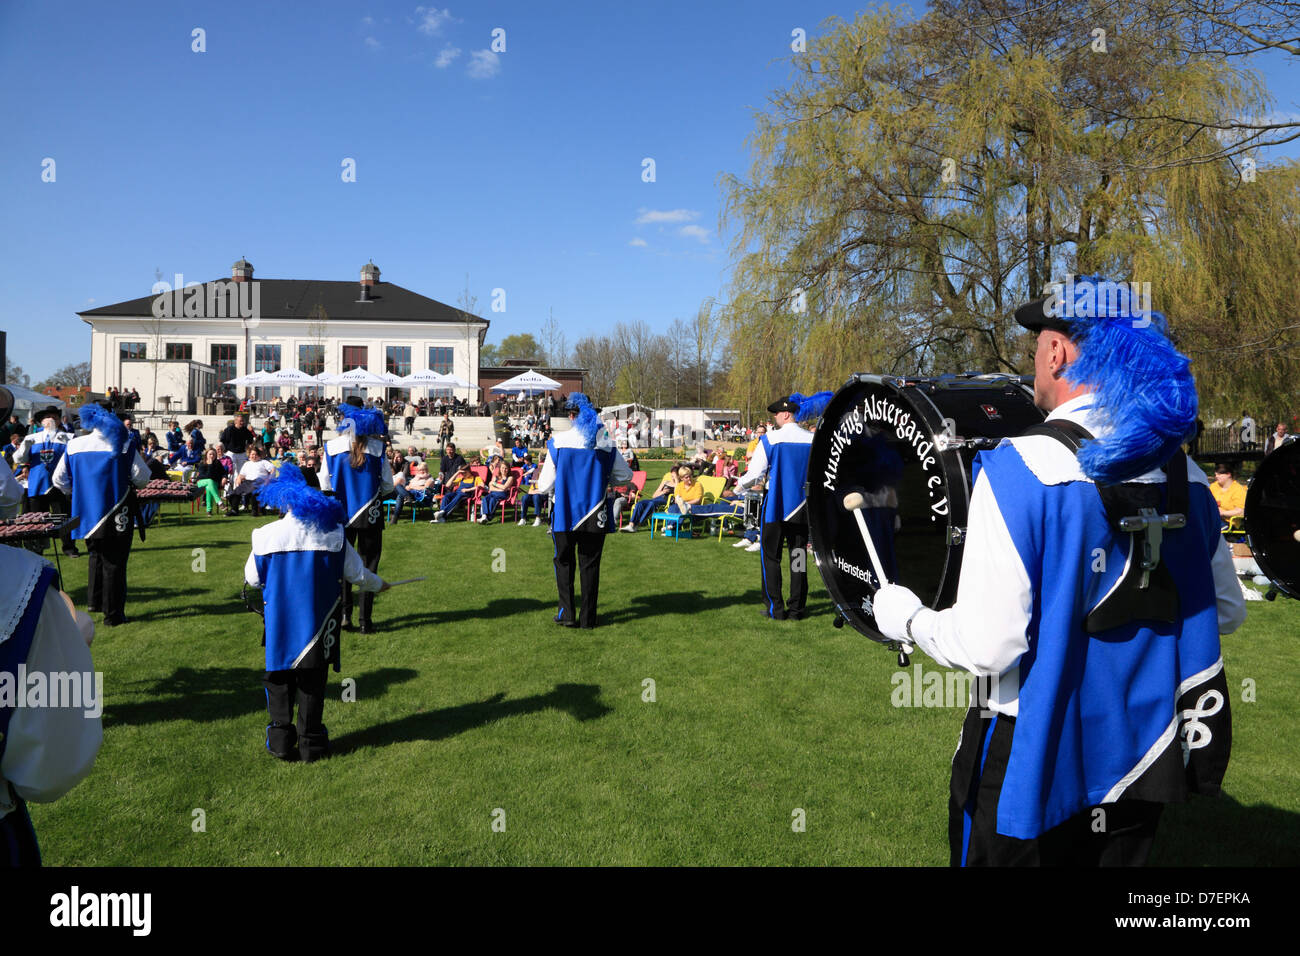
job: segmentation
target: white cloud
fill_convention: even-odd
[[[430,36],[439,34],[443,25],[453,19],[449,9],[428,8],[421,6],[416,8],[415,12],[419,20],[417,27],[418,31]]]
[[[699,217],[699,212],[685,209],[665,210],[653,210],[641,209],[635,224],[691,222]]]
[[[435,66],[440,69],[446,68],[462,53],[461,49],[455,47],[447,46],[440,51],[435,61]]]
[[[382,44],[375,37],[367,37],[364,41],[366,48],[371,51],[377,51],[382,48]]]
[[[361,22],[366,25],[372,25],[374,21],[372,17],[366,16],[362,18]]]
[[[640,238],[633,238],[629,243],[630,246],[639,247],[645,247],[648,245],[646,241]]]
[[[697,225],[686,225],[678,232],[684,236],[695,238],[704,243],[709,242],[709,230]]]
[[[486,79],[494,76],[500,71],[500,60],[498,55],[488,50],[480,50],[471,52],[467,73],[473,79]]]

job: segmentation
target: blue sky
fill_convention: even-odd
[[[829,15],[851,19],[862,5],[828,0],[747,0],[743,3],[488,3],[420,7],[413,3],[29,3],[0,3],[0,169],[6,216],[0,244],[9,289],[0,318],[11,358],[37,381],[56,367],[88,356],[89,330],[74,312],[148,294],[156,272],[198,282],[228,275],[231,262],[246,255],[262,278],[357,279],[360,265],[373,258],[387,280],[454,305],[466,280],[492,324],[490,343],[516,332],[538,332],[550,308],[566,328],[568,341],[639,318],[661,329],[693,313],[705,296],[725,297],[731,261],[719,230],[720,174],[747,171],[752,112],[789,79],[790,35],[797,26],[814,35]],[[1280,112],[1300,114],[1300,82],[1278,56],[1262,64]],[[487,310],[495,287],[506,290],[506,312]],[[505,29],[505,53],[490,53],[493,28]],[[42,160],[55,159],[56,182],[41,182]],[[205,30],[206,53],[191,51],[193,28]],[[356,183],[341,181],[343,159],[356,161]],[[655,159],[655,182],[641,180],[644,157]]]

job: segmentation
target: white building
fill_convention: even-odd
[[[190,284],[175,292],[161,282],[149,296],[78,313],[92,328],[91,389],[101,393],[141,380],[139,369],[124,378],[124,370],[140,360],[211,366],[216,384],[253,372],[297,368],[309,374],[337,374],[359,367],[403,376],[426,368],[460,377],[476,386],[454,390],[457,396],[476,401],[480,350],[489,321],[380,279],[380,270],[371,262],[361,268],[360,282],[253,278],[253,265],[242,258],[232,266],[232,279]],[[171,395],[173,409],[193,412],[195,396]],[[255,389],[257,398],[288,397],[289,388]],[[346,393],[341,387],[325,386],[314,391],[339,398]],[[142,407],[153,407],[141,388]],[[297,394],[305,395],[314,390],[301,388]]]

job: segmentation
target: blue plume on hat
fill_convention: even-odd
[[[386,434],[386,428],[383,415],[375,409],[359,408],[348,405],[343,408],[338,428],[338,432],[354,431],[356,437],[371,436],[382,436]]]
[[[256,493],[259,503],[286,513],[291,513],[301,522],[326,534],[344,523],[344,511],[340,502],[307,485],[300,469],[295,464],[283,463],[280,467],[277,475]]]
[[[94,431],[106,439],[115,453],[120,453],[126,445],[127,432],[124,424],[115,413],[109,411],[94,403],[87,403],[80,408],[79,417],[83,427]]]
[[[590,448],[594,447],[601,424],[598,412],[584,393],[576,392],[570,395],[566,404],[566,408],[578,411],[578,415],[574,421],[573,426],[583,437],[585,447]]]
[[[820,417],[834,395],[833,391],[821,391],[809,396],[804,396],[797,392],[790,395],[790,400],[799,406],[799,411],[796,415],[796,422],[802,422],[814,420]]]
[[[1074,278],[1076,293],[1072,316],[1067,302],[1066,317],[1070,320],[1071,336],[1080,349],[1080,356],[1063,371],[1068,382],[1093,387],[1094,408],[1111,432],[1103,438],[1083,443],[1077,458],[1085,475],[1102,485],[1122,482],[1165,464],[1183,442],[1194,433],[1199,404],[1189,358],[1179,353],[1167,336],[1168,323],[1161,313],[1138,307],[1124,283],[1112,283],[1097,275]]]

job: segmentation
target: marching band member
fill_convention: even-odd
[[[605,492],[608,484],[630,482],[632,473],[599,420],[598,412],[583,393],[572,393],[565,405],[573,427],[551,438],[546,445],[547,457],[534,493],[544,495],[555,489],[550,525],[555,545],[554,562],[560,606],[554,620],[563,626],[590,629],[596,627],[600,564],[606,534],[614,528]],[[581,610],[577,616],[574,611],[575,550],[581,574]]]
[[[805,485],[813,434],[796,423],[816,419],[833,395],[828,391],[806,397],[796,392],[768,405],[778,427],[757,440],[747,471],[737,482],[737,491],[742,490],[767,476],[767,490],[763,500],[760,542],[762,585],[766,616],[776,620],[800,620],[804,617],[807,592],[807,554],[808,532]],[[788,546],[790,556],[790,598],[788,606],[782,598],[781,549]]]
[[[1178,447],[1195,429],[1198,402],[1188,360],[1169,342],[1165,317],[1133,303],[1127,284],[1080,276],[1016,311],[1017,321],[1037,334],[1034,389],[1036,405],[1050,413],[1045,424],[977,455],[958,593],[955,606],[935,612],[899,584],[882,587],[873,598],[876,626],[885,637],[919,647],[941,664],[996,679],[987,700],[971,704],[953,763],[949,820],[951,860],[954,865],[1136,865],[1146,861],[1164,803],[1185,800],[1189,792],[1218,794],[1230,748],[1231,726],[1220,638],[1244,622],[1245,606],[1206,477]]]
[[[279,509],[284,517],[252,531],[252,551],[245,566],[245,583],[262,590],[264,604],[265,688],[270,719],[266,736],[267,751],[280,759],[311,762],[328,755],[328,735],[322,719],[328,665],[339,670],[340,580],[355,584],[368,594],[385,590],[389,585],[365,567],[359,555],[344,538],[344,506],[307,485],[297,465],[284,463],[277,476],[257,493],[262,505]]]
[[[61,430],[60,413],[57,408],[49,407],[33,417],[40,422],[42,431],[29,432],[15,456],[15,464],[29,466],[27,489],[27,510],[31,512],[55,512],[65,515],[67,499],[52,483],[53,473],[66,451],[67,443],[73,436]],[[69,531],[60,538],[64,556],[80,556]]]
[[[66,706],[15,706],[16,701],[0,696],[0,867],[40,865],[40,849],[24,801],[47,803],[61,798],[90,772],[103,739],[100,715],[90,716],[85,700]],[[94,670],[89,648],[93,635],[93,624],[83,612],[72,612],[70,602],[58,587],[56,570],[40,556],[19,548],[0,546],[0,580],[5,581],[8,600],[0,609],[0,672],[16,675],[21,664],[29,675],[80,674],[88,677]]]
[[[325,464],[320,473],[322,491],[332,491],[344,509],[348,544],[353,544],[368,570],[377,571],[382,549],[382,535],[384,527],[382,501],[394,492],[394,478],[385,453],[383,437],[387,432],[383,417],[377,410],[363,408],[359,399],[351,396],[344,407],[338,428],[340,435],[326,443]],[[372,618],[373,594],[364,591],[358,600],[358,625],[361,633],[374,633]],[[344,586],[343,627],[352,629],[352,587],[348,583]]]
[[[116,415],[98,405],[82,406],[80,417],[83,426],[91,430],[89,434],[72,438],[53,475],[53,486],[70,497],[72,517],[80,519],[79,526],[72,531],[72,538],[85,538],[89,552],[87,606],[90,612],[103,611],[103,623],[110,628],[127,622],[124,613],[127,584],[126,568],[130,552],[135,514],[133,488],[148,485],[150,471],[137,451],[132,449],[126,428]]]

